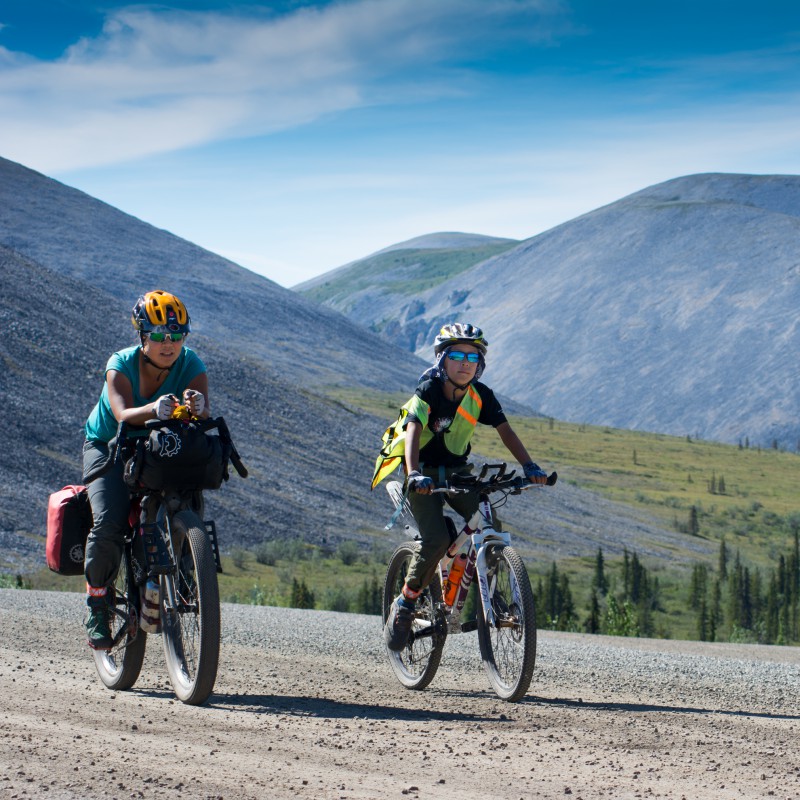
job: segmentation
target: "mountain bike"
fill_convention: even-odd
[[[129,523],[118,574],[110,593],[112,648],[93,651],[97,672],[105,687],[116,691],[132,688],[142,669],[148,633],[142,628],[146,591],[156,592],[158,625],[149,625],[152,632],[161,632],[168,674],[175,694],[184,704],[201,705],[213,691],[218,667],[221,625],[217,574],[222,568],[214,521],[204,521],[203,487],[196,473],[184,481],[179,475],[159,487],[160,480],[147,479],[145,438],[134,440],[127,438],[127,424],[121,422],[107,461],[84,479],[87,484],[121,460],[125,461],[125,478],[132,495]],[[205,420],[149,420],[145,427],[158,430],[172,451],[190,428],[195,437],[216,429],[219,435],[206,437],[213,442],[212,452],[221,454],[214,470],[219,470],[219,480],[228,479],[228,459],[242,478],[248,474],[234,445],[223,417]]]
[[[512,546],[509,532],[494,530],[492,508],[503,504],[508,496],[539,486],[507,470],[507,464],[484,464],[477,475],[456,476],[447,483],[434,489],[434,493],[452,494],[474,492],[479,495],[479,508],[458,532],[450,516],[445,518],[451,530],[452,543],[439,564],[434,578],[418,599],[413,625],[407,646],[398,653],[385,648],[392,668],[401,685],[420,691],[429,685],[438,670],[447,636],[477,630],[481,658],[492,688],[501,699],[514,702],[523,697],[530,686],[536,658],[536,620],[534,596],[523,561]],[[402,590],[410,564],[420,547],[420,537],[401,483],[393,481],[386,486],[394,505],[409,522],[405,527],[415,538],[398,546],[391,557],[385,578],[383,596],[383,622],[387,620],[391,605]],[[480,603],[474,620],[461,621],[470,588],[476,578]],[[547,485],[554,485],[558,475],[554,472],[547,478]],[[490,502],[491,494],[502,494],[502,499]]]

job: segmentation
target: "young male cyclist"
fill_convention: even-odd
[[[403,432],[396,435],[390,452],[378,460],[373,486],[397,466],[398,456],[402,456],[411,508],[421,536],[421,547],[410,565],[401,594],[393,602],[384,630],[384,637],[389,650],[400,651],[406,646],[414,617],[416,600],[432,580],[438,563],[451,543],[444,517],[444,495],[431,494],[435,482],[442,483],[456,474],[469,474],[472,467],[467,461],[472,436],[478,423],[494,426],[504,445],[523,468],[525,476],[532,482],[544,484],[548,477],[531,458],[523,444],[508,422],[493,391],[479,380],[484,370],[488,343],[481,329],[470,324],[454,323],[444,326],[434,340],[434,365],[423,375],[414,395],[403,407],[407,414],[403,422]],[[447,503],[466,520],[478,509],[478,497],[472,493],[447,497]]]

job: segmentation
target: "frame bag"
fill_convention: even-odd
[[[46,557],[48,568],[61,575],[81,575],[84,571],[84,561],[86,541],[92,525],[92,514],[86,487],[70,485],[50,495],[48,505],[46,547]]]

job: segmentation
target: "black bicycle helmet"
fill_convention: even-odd
[[[452,323],[443,326],[434,341],[434,350],[437,355],[450,346],[457,344],[467,344],[476,347],[483,355],[487,354],[488,342],[480,328],[468,323]]]

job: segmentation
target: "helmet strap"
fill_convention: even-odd
[[[146,353],[144,349],[144,342],[145,336],[144,332],[140,332],[141,348],[141,353],[145,363],[151,365],[156,369],[162,372],[168,372],[172,369],[176,362],[168,366],[162,366],[154,362]]]
[[[458,390],[465,391],[468,387],[472,381],[468,381],[466,384],[462,385],[458,384],[445,374],[444,376],[444,380],[453,384]]]

